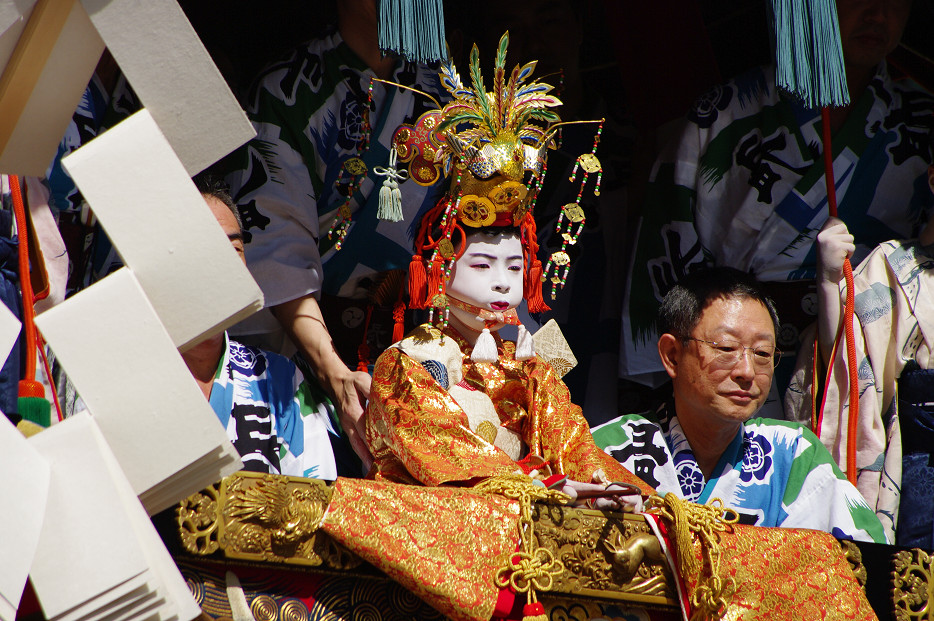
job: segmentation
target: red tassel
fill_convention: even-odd
[[[424,264],[420,255],[413,255],[409,267],[408,275],[409,301],[409,307],[413,309],[420,309],[426,307],[426,274]]]
[[[392,341],[394,343],[398,342],[404,338],[404,319],[405,305],[401,300],[395,304],[393,311],[393,317],[394,323]]]
[[[526,604],[523,608],[523,621],[548,621],[544,607],[540,602]]]
[[[530,313],[536,313],[548,311],[551,308],[544,302],[542,294],[542,266],[540,260],[536,258],[532,262],[532,266],[527,275],[525,286],[524,296],[527,302],[528,309]]]

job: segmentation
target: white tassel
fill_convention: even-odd
[[[397,158],[396,148],[390,149],[389,166],[385,168],[375,166],[374,171],[377,175],[385,177],[379,192],[378,208],[377,215],[378,219],[393,222],[398,222],[404,219],[402,208],[401,192],[399,188],[399,181],[404,181],[409,174],[404,170],[396,170]]]
[[[518,335],[515,354],[515,359],[521,361],[527,360],[532,358],[535,356],[534,343],[532,336],[521,323],[518,327]]]
[[[471,355],[471,359],[475,362],[484,362],[490,363],[498,361],[498,354],[495,340],[488,329],[484,328],[478,338],[473,348]]]
[[[403,215],[401,203],[401,193],[398,186],[398,183],[390,178],[386,178],[383,183],[379,193],[379,197],[377,217],[381,220],[395,222],[403,221]]]

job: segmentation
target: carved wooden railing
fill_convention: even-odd
[[[249,606],[255,621],[310,621],[317,618],[341,618],[333,610],[350,605],[347,619],[440,618],[434,611],[317,528],[330,502],[332,487],[318,480],[240,473],[183,501],[176,509],[175,522],[177,538],[176,559],[207,616],[218,620],[232,615],[227,591],[230,568],[243,582],[243,591],[253,593]],[[680,618],[673,582],[656,538],[642,516],[607,513],[556,505],[534,505],[533,512],[537,542],[564,565],[551,590],[541,597],[550,619],[587,619],[613,616],[612,612],[631,607],[651,609],[653,618]],[[920,550],[842,542],[846,555],[880,619],[904,621],[934,620],[934,556]],[[314,605],[290,592],[306,583],[315,587]],[[278,580],[275,593],[269,590],[268,577],[278,572],[284,577]],[[257,573],[267,578],[252,585],[242,577]],[[361,608],[370,612],[360,616]]]

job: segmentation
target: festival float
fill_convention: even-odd
[[[931,556],[924,550],[839,541],[825,532],[741,526],[728,507],[697,505],[645,492],[644,512],[611,512],[570,505],[566,495],[528,482],[528,475],[499,474],[469,489],[340,478],[336,482],[238,471],[241,463],[176,352],[262,308],[262,295],[209,215],[189,178],[251,138],[252,128],[187,21],[173,0],[41,0],[10,5],[0,14],[5,66],[0,83],[0,168],[10,176],[10,190],[25,222],[21,195],[52,159],[63,131],[105,45],[130,80],[145,108],[65,158],[64,163],[122,255],[125,268],[23,323],[32,350],[41,334],[73,380],[90,411],[42,428],[26,425],[27,437],[0,418],[0,468],[5,474],[0,489],[15,515],[4,517],[0,546],[7,560],[0,572],[0,618],[56,621],[154,619],[166,620],[307,621],[318,619],[525,619],[529,621],[603,619],[931,619],[934,596]],[[565,371],[573,358],[554,334],[541,336],[539,355]],[[4,315],[0,320],[1,343],[10,348],[20,329],[15,317]],[[580,162],[587,173],[599,171],[595,153]],[[427,300],[441,315],[444,300]],[[20,398],[37,398],[26,384]]]

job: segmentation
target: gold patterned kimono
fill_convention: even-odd
[[[499,358],[495,363],[480,363],[470,360],[471,346],[450,326],[444,333],[425,323],[380,356],[376,363],[367,414],[367,440],[375,461],[369,477],[379,480],[436,486],[447,483],[470,484],[487,477],[517,472],[516,459],[498,446],[500,438],[511,435],[520,438],[523,448],[549,461],[552,471],[586,483],[601,469],[608,480],[635,483],[647,494],[654,491],[595,445],[580,408],[572,403],[566,386],[548,363],[537,357],[521,361],[515,359],[515,344],[495,336]],[[466,409],[475,408],[478,396],[495,414],[492,426],[489,420],[474,426]],[[500,433],[493,443],[490,426],[494,435]]]

